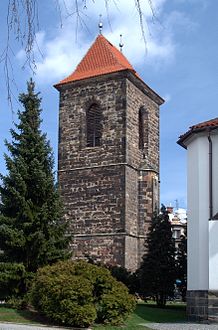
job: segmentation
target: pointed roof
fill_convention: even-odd
[[[74,72],[64,79],[54,86],[54,87],[64,84],[79,80],[106,74],[126,70],[130,70],[133,74],[139,78],[138,74],[136,72],[123,54],[107,40],[104,36],[100,34],[97,38],[81,61],[76,68]]]

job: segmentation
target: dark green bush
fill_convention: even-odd
[[[23,264],[16,263],[12,263],[0,262],[0,300],[7,300],[18,295],[20,288],[23,284],[23,278],[24,280],[26,274],[25,272],[25,268]]]
[[[124,267],[118,266],[114,266],[108,265],[107,267],[110,271],[113,277],[114,277],[119,281],[125,284],[129,290],[130,293],[133,294],[139,293],[140,289],[140,282],[138,277],[137,270],[134,274],[129,271]]]
[[[110,291],[102,295],[99,303],[98,316],[98,323],[109,323],[114,325],[121,324],[123,321],[135,307],[135,300],[129,298],[130,296],[127,289],[123,283],[117,282],[115,279]]]
[[[51,266],[46,266],[38,271],[31,290],[30,295],[32,303],[36,309],[51,319],[60,324],[64,324],[69,326],[84,327],[96,322],[117,324],[122,323],[129,313],[131,313],[135,307],[135,301],[133,297],[128,294],[128,290],[125,285],[116,281],[107,269],[81,261],[74,262],[70,261],[63,261]]]
[[[24,310],[28,309],[28,296],[26,295],[22,297],[19,297],[18,296],[10,297],[10,298],[6,300],[5,306],[7,306],[7,307],[19,310]]]

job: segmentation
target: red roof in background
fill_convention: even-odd
[[[176,142],[179,144],[185,148],[186,148],[186,145],[184,144],[185,140],[191,136],[191,135],[195,133],[204,131],[211,130],[218,128],[218,117],[213,119],[191,126],[189,130],[178,138],[180,139]]]
[[[123,54],[115,47],[102,35],[98,35],[98,36],[86,54],[78,65],[73,73],[64,79],[59,82],[56,86],[79,80],[97,76],[109,73],[116,72],[124,70],[130,70],[139,78],[138,74],[136,72]]]

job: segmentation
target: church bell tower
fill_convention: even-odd
[[[55,85],[60,94],[59,137],[58,176],[61,195],[64,205],[65,216],[70,223],[70,229],[72,237],[71,244],[74,258],[90,257],[97,261],[110,264],[123,266],[132,271],[139,266],[144,250],[144,240],[153,212],[159,205],[159,106],[165,101],[147,85],[142,80],[122,53],[109,42],[101,33],[96,39],[73,73]]]

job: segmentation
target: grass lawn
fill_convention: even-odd
[[[21,323],[27,323],[31,324],[35,323],[37,324],[42,323],[42,318],[40,318],[36,312],[34,312],[26,310],[16,310],[11,308],[5,307],[0,306],[0,322],[4,322]]]
[[[99,330],[116,330],[120,329],[131,330],[144,330],[149,329],[149,322],[157,322],[161,323],[168,322],[178,322],[185,321],[185,305],[175,304],[169,304],[166,308],[162,309],[157,308],[155,304],[149,304],[139,303],[134,313],[130,316],[125,325],[117,327],[113,326],[93,326],[92,329]],[[37,313],[29,311],[19,311],[12,309],[0,306],[0,322],[28,323],[43,323],[43,319],[38,317]],[[147,327],[143,326],[139,326],[139,324],[146,324]]]
[[[176,303],[172,304],[168,304],[164,309],[157,308],[155,304],[152,303],[150,304],[139,303],[137,306],[135,311],[126,322],[126,325],[121,327],[105,326],[96,326],[92,329],[101,330],[116,330],[120,329],[131,330],[143,330],[149,329],[149,323],[155,322],[160,323],[181,322],[186,320],[186,312],[185,310],[186,306],[182,304],[178,304]],[[146,324],[147,327],[143,326],[139,326],[139,324]]]

